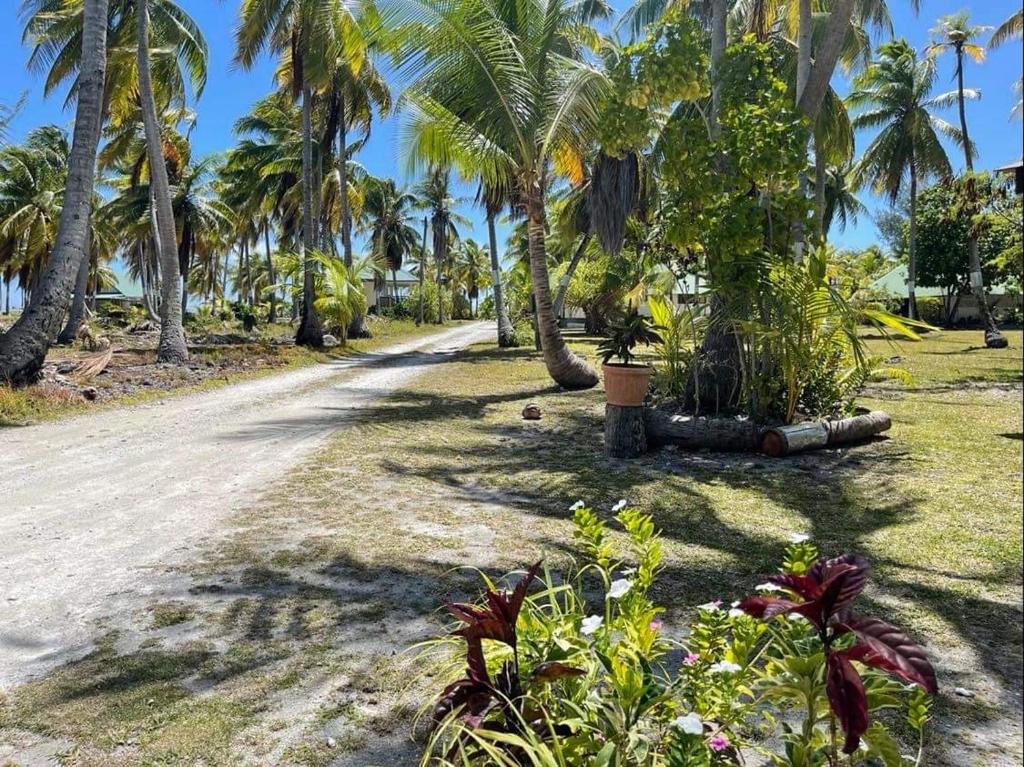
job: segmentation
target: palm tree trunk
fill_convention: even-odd
[[[985,331],[984,335],[986,346],[992,348],[1004,348],[1008,342],[1000,332],[987,301],[980,259],[977,232],[972,220],[968,236],[968,261],[970,286],[978,306]],[[966,116],[963,79],[963,48],[958,45],[956,49],[957,65],[958,106],[960,124],[964,142],[965,166],[969,176],[967,180],[967,191],[969,198],[969,206],[972,217],[977,211],[977,196],[975,179],[973,177],[973,163]]]
[[[565,298],[567,292],[575,271],[578,266],[591,239],[591,235],[587,233],[582,238],[568,266],[565,274],[561,280],[554,302],[554,311],[556,318],[561,315]]]
[[[798,104],[807,85],[811,66],[812,42],[812,23],[811,0],[799,0],[798,53],[795,95]],[[796,263],[801,263],[803,259],[806,236],[806,225],[804,216],[798,216],[794,222],[794,259]],[[806,197],[807,185],[807,175],[802,170],[798,178],[799,191],[801,198]]]
[[[425,215],[423,225],[423,231],[419,264],[419,275],[418,273],[419,287],[417,325],[422,325],[424,321],[425,300],[424,291],[424,286],[426,262],[426,240],[428,224],[428,220]]]
[[[545,212],[543,196],[532,189],[527,201],[528,221],[529,254],[538,328],[545,365],[550,376],[559,385],[568,390],[588,389],[597,385],[599,380],[597,373],[582,359],[568,349],[560,332],[552,303],[545,242]]]
[[[911,156],[910,167],[910,208],[908,274],[908,316],[912,319],[918,319],[916,300],[916,251],[917,229],[916,211],[917,199],[917,181],[916,162]]]
[[[826,169],[824,153],[820,148],[820,144],[816,139],[814,152],[815,168],[815,219],[816,231],[821,243],[826,243],[827,235],[825,224],[826,192]]]
[[[488,208],[486,216],[488,231],[490,256],[492,275],[492,286],[498,331],[498,348],[509,348],[515,345],[514,330],[506,309],[504,301],[497,241],[494,212]]]
[[[264,218],[264,240],[268,279],[269,285],[274,286],[276,283],[270,241],[270,229],[269,218]],[[277,293],[276,288],[271,287],[269,294],[270,307],[269,309],[268,320],[270,324],[276,323],[277,319]]]
[[[158,362],[182,364],[188,361],[188,352],[182,324],[181,295],[181,277],[176,242],[176,229],[174,220],[167,173],[162,150],[162,143],[151,79],[149,49],[149,23],[148,0],[137,0],[137,59],[139,86],[139,96],[146,141],[151,186],[157,225],[156,235],[162,274],[161,297],[161,329],[157,355]]]
[[[438,324],[444,324],[443,297],[443,262],[445,255],[442,249],[435,253],[435,258],[437,271],[436,278],[436,282],[438,301]],[[435,234],[435,243],[440,241]]]
[[[323,332],[321,322],[314,306],[315,295],[314,269],[315,263],[310,256],[312,251],[316,246],[316,221],[313,196],[312,115],[312,95],[309,85],[304,85],[302,89],[302,178],[303,232],[299,255],[303,258],[303,283],[301,316],[295,339],[296,344],[318,348],[323,347]]]
[[[798,101],[798,105],[811,124],[815,123],[848,33],[849,26],[856,0],[836,0],[831,9],[824,33],[808,72],[807,81]]]
[[[71,300],[71,289],[81,262],[86,256],[85,246],[94,185],[97,146],[100,137],[104,82],[106,69],[107,0],[84,0],[80,72],[77,82],[76,117],[67,179],[55,246],[48,256],[43,282],[11,330],[0,336],[0,380],[16,385],[24,385],[36,381],[52,339],[59,329]]]
[[[67,324],[57,338],[59,344],[72,344],[85,317],[90,267],[89,240],[88,235],[85,244],[83,257],[80,263],[75,283],[73,300]]]

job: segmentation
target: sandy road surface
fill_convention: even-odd
[[[90,650],[98,621],[117,611],[142,604],[154,572],[186,560],[189,552],[201,542],[215,539],[233,510],[245,504],[345,424],[347,414],[396,389],[461,348],[493,335],[491,324],[475,323],[361,356],[138,407],[108,411],[52,424],[0,430],[0,691]]]

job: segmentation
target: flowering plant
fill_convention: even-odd
[[[488,580],[481,604],[448,604],[458,623],[450,635],[426,644],[424,653],[450,658],[453,647],[462,646],[462,675],[447,685],[433,709],[433,730],[420,763],[425,767],[452,765],[642,767],[704,767],[739,764],[758,752],[776,767],[839,766],[839,731],[849,765],[905,766],[900,742],[872,714],[879,710],[906,706],[908,723],[918,735],[918,764],[936,676],[923,652],[901,632],[880,620],[855,616],[849,608],[866,583],[870,569],[862,559],[846,556],[823,562],[807,537],[797,538],[786,550],[783,569],[758,587],[759,594],[728,606],[717,600],[697,607],[697,619],[684,637],[670,638],[648,593],[661,569],[662,545],[650,517],[617,503],[614,518],[625,533],[626,549],[616,546],[602,517],[581,502],[573,507],[576,543],[583,563],[564,581],[537,563],[506,592]]]

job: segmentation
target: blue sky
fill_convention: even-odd
[[[272,87],[273,62],[266,58],[251,72],[240,71],[232,65],[233,35],[239,0],[179,0],[186,10],[197,20],[205,32],[210,48],[209,83],[196,109],[199,122],[192,136],[197,155],[226,150],[234,143],[231,128],[235,120]],[[979,168],[995,168],[1022,156],[1022,123],[1009,121],[1009,111],[1018,98],[1011,86],[1021,76],[1022,48],[1017,40],[990,54],[984,64],[967,63],[965,85],[982,90],[982,100],[968,104],[969,127],[980,152]],[[21,43],[21,26],[16,9],[21,0],[0,0],[7,9],[0,13],[0,72],[4,72],[0,94],[1,103],[12,104],[25,92],[29,99],[12,126],[12,140],[20,139],[30,128],[50,122],[70,127],[71,115],[62,109],[63,93],[43,98],[41,76],[26,70],[28,51]],[[922,0],[920,14],[913,14],[910,0],[889,0],[896,35],[905,37],[920,50],[928,43],[929,31],[939,17],[965,8],[975,24],[998,25],[1019,7],[1019,0]],[[397,118],[376,123],[373,136],[359,158],[372,174],[394,176],[406,182],[396,139]],[[878,239],[871,218],[863,217],[845,232],[833,232],[832,240],[839,246],[862,247]],[[941,58],[938,90],[953,89],[953,58]],[[470,236],[483,240],[487,239],[478,214],[467,202],[464,211],[476,224]],[[949,146],[951,158],[958,169],[963,163],[961,151]],[[872,210],[883,204],[864,195],[863,199]],[[868,144],[868,136],[858,136],[858,151]],[[617,8],[626,8],[628,0],[611,0]],[[952,109],[942,116],[955,122],[956,112]],[[468,186],[463,193],[470,196],[473,190]]]

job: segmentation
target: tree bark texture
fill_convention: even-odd
[[[188,351],[182,323],[182,286],[176,232],[167,173],[151,78],[149,47],[149,0],[137,0],[137,59],[140,105],[143,121],[156,226],[156,237],[161,270],[161,330],[157,353],[157,361],[174,364],[182,364],[188,361]]]
[[[648,445],[643,406],[623,406],[606,404],[605,415],[605,451],[608,456],[618,458],[635,458],[647,452]]]
[[[316,248],[317,241],[315,204],[313,200],[312,111],[312,92],[306,84],[302,89],[302,180],[303,232],[300,251],[303,263],[303,283],[301,315],[295,339],[298,345],[320,348],[323,346],[323,328],[314,305],[315,296],[314,263],[310,253]]]
[[[537,323],[545,365],[551,378],[561,387],[571,390],[589,389],[597,385],[599,379],[596,371],[583,360],[569,350],[563,339],[554,313],[550,289],[550,279],[547,267],[545,240],[545,213],[543,197],[539,189],[533,189],[527,201],[529,251],[533,292],[535,300]]]

